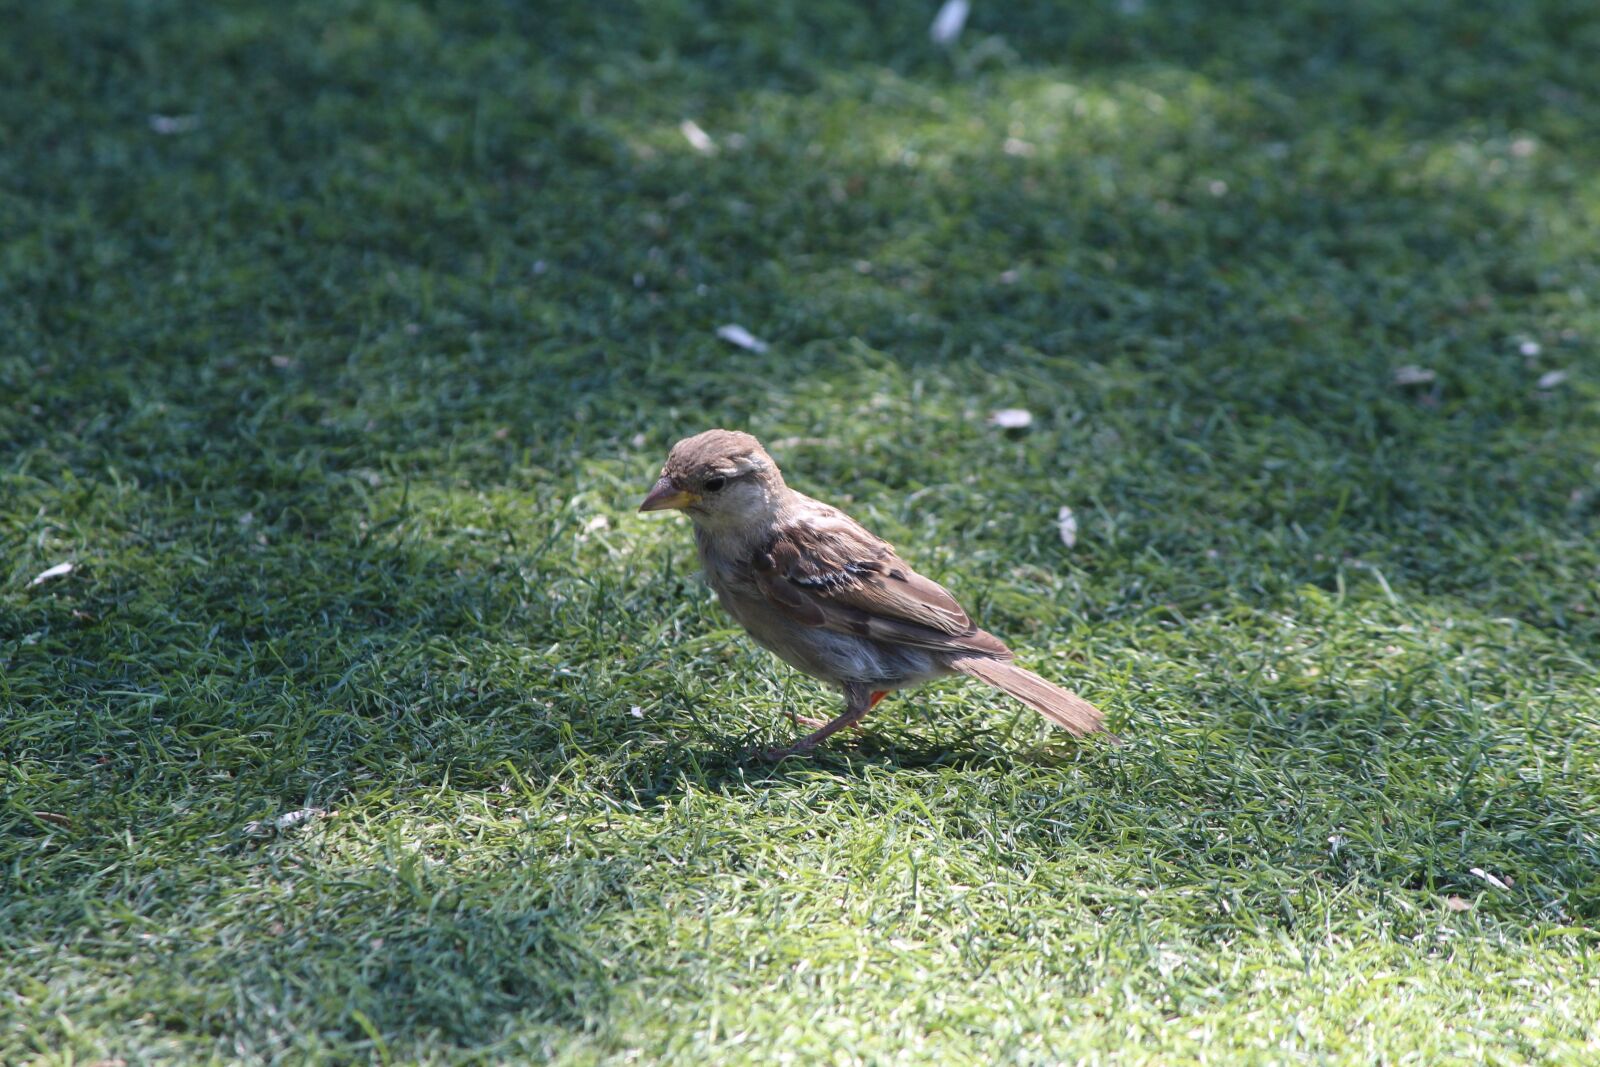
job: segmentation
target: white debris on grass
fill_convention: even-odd
[[[738,324],[727,324],[717,328],[716,335],[720,338],[738,347],[758,353],[765,353],[769,347],[767,342],[755,336],[743,326]]]
[[[1494,875],[1481,868],[1475,867],[1470,869],[1470,873],[1484,881],[1494,888],[1505,890],[1511,887],[1510,882]]]
[[[39,574],[29,583],[30,587],[39,585],[45,582],[70,574],[74,569],[75,565],[71,562],[63,562],[50,567]]]
[[[961,35],[970,11],[970,0],[946,0],[939,10],[929,30],[930,39],[937,45],[952,45]]]
[[[1075,546],[1078,532],[1078,522],[1071,507],[1063,505],[1058,510],[1057,522],[1060,539],[1066,547],[1071,548]]]
[[[710,155],[716,152],[716,144],[707,132],[691,119],[686,118],[680,124],[679,129],[692,148],[703,155]]]
[[[149,128],[158,135],[169,136],[190,132],[199,127],[199,117],[192,114],[173,115],[152,114],[148,118]]]
[[[311,807],[289,811],[270,820],[260,820],[248,822],[243,829],[246,833],[252,835],[263,835],[275,832],[283,832],[305,824],[315,819],[334,814],[326,809]]]
[[[1427,384],[1435,381],[1437,376],[1435,371],[1414,365],[1408,365],[1398,368],[1393,375],[1394,384],[1403,386]]]
[[[1032,413],[1026,409],[1016,408],[1009,408],[993,411],[988,418],[989,424],[1002,429],[1024,429],[1030,426],[1033,420]]]

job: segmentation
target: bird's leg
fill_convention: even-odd
[[[823,719],[791,713],[791,719],[798,724],[809,727],[815,730],[826,726],[834,720]],[[888,695],[889,691],[873,691],[869,696],[868,711]],[[849,728],[858,730],[862,728],[859,721],[854,721],[848,724]]]
[[[832,734],[843,728],[857,725],[872,707],[887,695],[887,691],[872,691],[856,684],[846,684],[844,691],[846,700],[846,709],[843,713],[806,736],[787,747],[767,750],[761,754],[764,758],[776,761],[792,755],[807,755]]]

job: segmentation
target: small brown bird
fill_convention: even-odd
[[[973,676],[1019,700],[1076,736],[1102,730],[1102,712],[1082,698],[1010,662],[1013,654],[999,638],[976,627],[947,590],[912,570],[890,546],[840,511],[787,487],[778,466],[751,434],[714,428],[676,443],[658,481],[640,505],[640,512],[681,509],[692,519],[702,568],[724,607],[760,643],[793,667],[842,689],[846,711],[789,747],[765,753],[771,758],[808,753],[840,728],[856,724],[887,693],[955,672]]]

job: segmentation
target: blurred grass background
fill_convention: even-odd
[[[951,1062],[1570,1063],[1600,1056],[1600,848],[1596,822],[1600,703],[1600,181],[1600,17],[1591,3],[984,3],[953,48],[929,43],[933,4],[849,2],[0,2],[0,782],[0,1062]],[[892,700],[812,765],[751,765],[743,748],[793,736],[788,712],[831,713],[834,698],[744,642],[697,582],[686,526],[632,514],[672,440],[712,424],[762,435],[799,487],[847,508],[954,590],[1031,665],[1094,698],[1128,745],[1072,744],[998,697],[954,681]],[[758,355],[716,339],[734,321],[772,344]],[[1021,434],[985,424],[1001,406],[1033,412]],[[329,812],[281,832],[257,825],[306,806]],[[1061,505],[1079,517],[1075,547],[1056,535]]]

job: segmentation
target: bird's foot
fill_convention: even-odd
[[[787,747],[764,750],[758,754],[764,759],[775,762],[791,756],[809,756],[818,745],[838,730],[848,727],[857,727],[870,708],[887,695],[886,691],[866,691],[846,686],[847,708],[844,713],[831,720],[821,723],[791,714],[798,722],[817,727],[814,731]]]
[[[752,755],[756,758],[765,762],[777,763],[791,757],[809,758],[814,755],[815,746],[796,743],[791,745],[778,747],[760,748],[753,750]]]
[[[793,721],[799,725],[816,730],[825,727],[831,720],[798,715],[793,715]],[[848,724],[849,729],[862,730],[862,723],[856,722]]]

